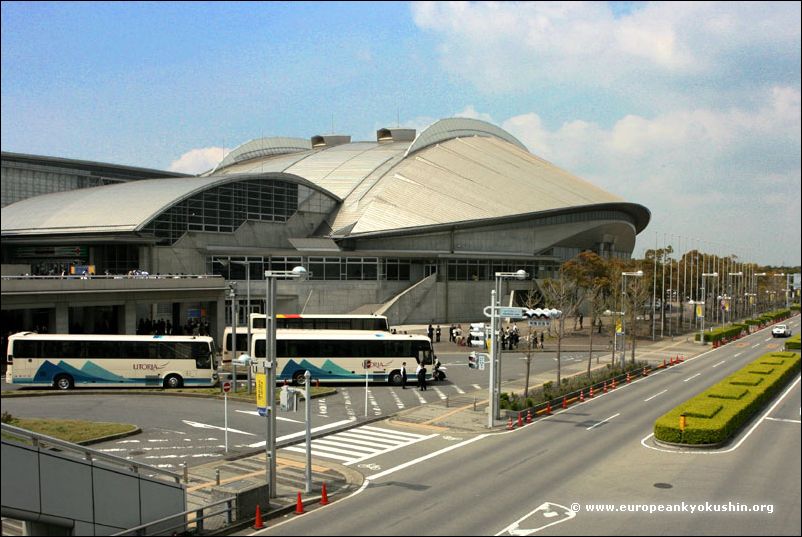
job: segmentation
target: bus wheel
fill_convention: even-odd
[[[299,370],[294,373],[292,377],[293,383],[294,385],[299,386],[303,386],[305,383],[305,371],[303,370]]]
[[[71,390],[74,386],[74,379],[69,375],[63,374],[57,376],[54,380],[54,385],[57,389],[62,390]]]
[[[400,372],[401,371],[396,370],[392,372],[391,373],[388,378],[388,384],[396,386],[401,385],[402,381],[402,376]]]
[[[169,389],[173,389],[182,387],[183,383],[182,379],[180,376],[172,374],[167,376],[164,380],[164,388]]]

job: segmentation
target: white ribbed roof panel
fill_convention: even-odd
[[[259,158],[229,165],[217,171],[215,175],[224,175],[248,173],[267,173],[276,172],[281,173],[297,162],[314,153],[311,149],[310,151],[277,156]]]
[[[359,210],[347,211],[350,222],[338,214],[331,228],[338,231],[357,221],[349,234],[354,234],[499,217],[605,203],[619,203],[623,200],[507,142],[494,137],[469,137],[449,140],[408,156],[396,166],[362,199]]]
[[[409,155],[424,148],[441,142],[460,137],[479,136],[489,136],[496,137],[511,143],[526,151],[527,149],[522,143],[509,133],[494,125],[480,120],[468,118],[447,118],[439,120],[423,130],[409,147],[405,154]]]
[[[341,198],[345,198],[360,185],[363,180],[371,174],[374,170],[393,157],[403,153],[408,146],[405,142],[386,144],[379,144],[375,142],[358,142],[330,147],[307,157],[286,169],[286,172],[302,177],[316,184]]]
[[[2,208],[2,232],[23,234],[47,232],[52,233],[126,231],[133,231],[168,206],[216,182],[222,181],[220,177],[208,178],[188,178],[144,180],[48,194],[25,199]]]
[[[267,156],[273,156],[283,154],[307,151],[312,148],[310,140],[301,138],[283,137],[266,137],[248,141],[228,153],[215,168],[210,174],[214,174],[220,169],[232,164]]]

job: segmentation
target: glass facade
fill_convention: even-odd
[[[87,173],[69,169],[63,169],[53,166],[44,167],[31,164],[16,162],[8,162],[4,160],[0,172],[0,186],[2,202],[0,206],[4,207],[17,201],[44,194],[86,188],[108,184],[108,180]]]
[[[321,193],[302,185],[285,181],[264,179],[256,179],[226,184],[204,191],[173,206],[160,214],[144,227],[143,231],[152,234],[161,239],[159,244],[172,244],[188,231],[221,232],[231,233],[246,221],[285,222],[301,207],[304,211],[325,213],[333,207],[334,201]]]

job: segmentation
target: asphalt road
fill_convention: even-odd
[[[737,440],[721,450],[676,452],[651,444],[651,432],[656,418],[779,344],[766,330],[731,345],[704,353],[697,357],[515,431],[453,439],[445,448],[443,435],[392,454],[394,460],[376,458],[380,470],[368,476],[365,487],[352,496],[300,517],[291,517],[259,534],[294,535],[486,535],[539,533],[561,535],[593,534],[610,535],[718,534],[799,535],[802,470],[800,459],[800,391],[799,376],[767,412],[753,421]],[[614,511],[592,512],[595,505],[610,506]],[[741,508],[763,508],[762,512],[732,512]],[[701,506],[704,512],[690,512],[690,505]],[[663,506],[678,512],[655,511]],[[627,512],[645,508],[656,512]]]
[[[264,446],[265,420],[257,415],[255,406],[230,400],[228,404],[228,439],[226,443],[224,402],[220,400],[199,398],[173,397],[116,389],[111,395],[81,394],[80,390],[64,395],[0,399],[2,409],[17,417],[44,417],[134,423],[144,431],[135,438],[116,440],[92,445],[96,449],[170,470],[177,470],[184,462],[190,466],[208,462],[235,452],[247,452]],[[477,391],[480,398],[486,396],[489,370],[481,371],[467,368],[466,352],[442,352],[438,354],[449,376],[445,382],[430,383],[427,392],[417,391],[411,383],[406,390],[384,384],[369,384],[366,410],[365,386],[361,384],[338,385],[336,394],[312,400],[313,431],[335,429],[353,421],[388,417],[400,411],[424,404],[440,402]],[[303,398],[295,411],[280,411],[277,416],[279,444],[298,440],[305,429]],[[503,378],[520,378],[526,369],[522,354],[509,352],[503,355]],[[532,376],[553,370],[556,358],[554,352],[539,352],[533,360]],[[587,361],[587,351],[562,353],[563,364]]]

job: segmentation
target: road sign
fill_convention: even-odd
[[[222,385],[222,388],[225,393],[226,393],[230,392],[231,388],[231,382],[229,381],[224,381]]]
[[[531,327],[547,327],[551,324],[549,320],[532,320],[530,319],[527,324]]]
[[[500,307],[498,310],[499,317],[512,318],[523,318],[524,314],[525,308],[519,307]]]
[[[485,368],[485,364],[489,357],[489,355],[484,353],[481,353],[477,354],[477,359],[478,369],[482,372]]]
[[[267,407],[267,375],[263,373],[259,373],[255,376],[256,384],[256,395],[257,411],[260,416],[265,416]]]

